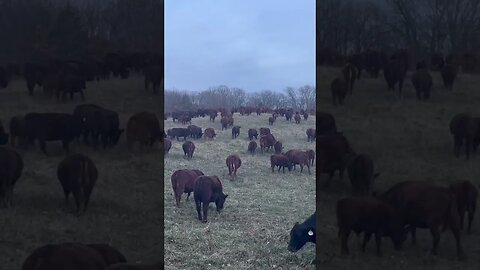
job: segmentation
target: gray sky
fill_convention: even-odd
[[[203,90],[211,86],[226,85],[230,87],[240,87],[248,92],[264,90],[282,91],[286,86],[299,87],[307,84],[315,86],[315,1],[308,0],[168,0],[165,3],[165,88],[170,90],[174,88],[178,90]]]

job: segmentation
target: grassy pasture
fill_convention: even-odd
[[[377,80],[363,76],[356,84],[352,96],[347,95],[344,106],[334,107],[331,101],[330,83],[336,77],[340,76],[340,69],[321,67],[317,71],[317,103],[321,111],[330,112],[336,117],[338,131],[343,131],[355,151],[371,155],[375,163],[375,170],[381,174],[374,184],[373,190],[383,191],[398,182],[408,180],[433,180],[445,185],[456,180],[464,179],[469,180],[478,186],[480,173],[480,155],[475,155],[467,163],[464,158],[456,159],[453,154],[453,139],[449,131],[450,120],[456,114],[466,110],[480,116],[480,94],[479,90],[480,80],[479,75],[459,74],[452,93],[445,89],[439,73],[432,72],[434,83],[431,98],[425,102],[417,101],[411,80],[411,71],[404,82],[403,98],[399,99],[388,89],[382,73]],[[350,256],[340,257],[340,241],[337,237],[335,207],[337,200],[350,194],[350,185],[347,173],[341,182],[336,174],[329,189],[323,189],[319,193],[321,203],[316,207],[322,222],[316,226],[323,240],[317,244],[322,248],[319,255],[320,269],[478,269],[480,246],[480,223],[477,217],[472,224],[472,236],[462,232],[462,243],[468,259],[463,262],[457,261],[454,237],[449,230],[442,233],[437,258],[429,255],[433,243],[429,230],[417,229],[417,245],[413,247],[409,236],[402,251],[395,251],[390,239],[383,239],[382,244],[383,258],[376,257],[374,237],[369,243],[365,254],[360,253],[361,238],[352,233],[349,240]],[[325,181],[327,176],[323,174],[319,181]]]
[[[237,112],[234,116],[234,125],[241,126],[240,135],[235,139],[231,139],[231,128],[222,131],[219,117],[213,124],[208,117],[192,119],[192,124],[205,128],[213,127],[218,135],[213,141],[207,141],[203,138],[193,141],[196,147],[192,160],[184,159],[182,150],[183,138],[178,141],[172,139],[172,148],[165,158],[164,185],[165,203],[165,269],[314,269],[307,265],[314,257],[314,246],[310,243],[297,253],[290,253],[287,249],[289,233],[295,222],[302,222],[315,211],[315,167],[311,167],[311,175],[305,170],[301,174],[297,165],[297,171],[272,173],[270,167],[270,155],[274,152],[262,153],[257,147],[257,153],[253,156],[246,151],[249,142],[247,134],[249,128],[269,127],[275,138],[283,143],[284,151],[291,149],[314,149],[314,143],[308,143],[305,131],[309,128],[315,126],[315,117],[311,116],[307,121],[302,120],[301,124],[290,123],[280,116],[272,127],[267,125],[269,114],[241,116]],[[198,221],[192,192],[189,202],[185,202],[186,195],[182,195],[181,208],[176,208],[171,183],[171,176],[175,170],[187,168],[201,170],[207,175],[217,175],[223,181],[224,193],[229,194],[221,215],[217,216],[214,203],[210,204],[207,224]],[[225,161],[228,155],[237,153],[242,161],[235,181],[230,181]],[[187,127],[169,119],[165,121],[165,130],[174,127]]]
[[[48,158],[43,154],[37,145],[27,150],[18,149],[24,161],[24,167],[22,175],[14,188],[14,208],[0,210],[0,269],[20,269],[25,258],[37,247],[50,243],[69,241],[108,243],[120,250],[130,261],[154,262],[159,260],[163,242],[161,231],[161,212],[163,208],[161,197],[161,152],[157,151],[143,154],[130,155],[127,150],[124,133],[119,144],[111,149],[97,151],[92,148],[72,142],[70,151],[85,153],[93,159],[99,171],[99,177],[92,194],[87,212],[78,218],[65,209],[63,191],[56,175],[58,164],[65,156],[60,142],[47,142]],[[86,103],[93,103],[117,111],[120,117],[120,124],[123,129],[130,115],[144,110],[154,112],[160,117],[159,96],[155,97],[145,91],[142,77],[133,77],[127,80],[113,79],[109,81],[89,82],[85,91]],[[28,95],[25,82],[21,79],[11,83],[7,89],[0,90],[0,117],[7,131],[9,120],[12,116],[29,112],[63,112],[72,113],[75,106],[83,102],[76,94],[73,102],[68,99],[67,104],[58,104],[54,98],[46,98],[38,87],[33,98]],[[70,205],[74,210],[74,202],[70,196]]]

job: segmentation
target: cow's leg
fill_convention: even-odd
[[[202,213],[200,211],[201,206],[201,202],[195,200],[195,206],[197,210],[198,218],[198,220],[202,221]]]
[[[340,232],[341,238],[341,254],[344,255],[349,254],[348,245],[348,240],[350,233],[350,231],[342,231],[344,232]]]
[[[207,221],[208,210],[208,206],[209,204],[204,202],[203,205],[203,222],[206,223]]]
[[[460,227],[462,231],[464,228],[464,223],[465,211],[463,208],[462,211],[459,212],[460,223]]]
[[[437,251],[440,238],[440,233],[438,227],[431,227],[430,230],[433,240],[432,253],[433,255],[437,255]]]
[[[362,245],[362,252],[365,252],[366,245],[369,241],[371,237],[372,234],[370,233],[365,232],[364,235],[364,237]]]
[[[186,201],[188,201],[191,194],[191,192],[188,192],[187,194]]]
[[[467,231],[469,235],[471,232],[471,226],[474,216],[476,206],[474,204],[472,208],[468,210],[468,231]]]
[[[375,233],[376,246],[377,250],[377,256],[381,256],[382,255],[381,252],[381,237],[380,233],[376,232],[378,233]]]

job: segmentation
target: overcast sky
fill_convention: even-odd
[[[174,88],[178,90],[204,90],[211,86],[226,85],[230,87],[239,87],[249,92],[264,90],[282,91],[287,86],[298,87],[308,84],[314,86],[315,82],[315,1],[309,0],[166,0],[165,4],[165,88],[169,90]]]

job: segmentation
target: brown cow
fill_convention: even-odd
[[[337,78],[332,81],[331,85],[332,101],[335,106],[338,104],[343,105],[346,94],[348,90],[348,83],[345,79],[341,78]]]
[[[81,270],[85,269],[92,270],[104,270],[107,266],[107,265],[104,259],[96,250],[85,245],[77,243],[62,243],[60,244],[48,244],[34,250],[25,260],[22,266],[22,270],[48,270],[52,269],[77,270]]]
[[[309,142],[313,142],[316,138],[316,131],[317,130],[311,128],[307,129],[306,133],[307,137],[307,141]]]
[[[265,128],[263,127],[259,129],[260,133],[260,136],[263,136],[271,133],[269,128]]]
[[[388,204],[377,199],[366,197],[348,197],[342,199],[337,202],[336,207],[337,225],[339,230],[338,235],[341,239],[341,254],[349,254],[348,245],[348,239],[352,230],[357,234],[364,232],[364,237],[362,247],[363,253],[372,234],[375,234],[377,255],[381,256],[381,251],[380,246],[382,237],[389,236],[394,244],[396,249],[400,249],[406,237],[406,235],[402,227],[396,210]]]
[[[163,262],[155,264],[150,264],[130,263],[121,263],[112,265],[106,268],[105,270],[163,270],[164,268],[164,264]]]
[[[187,193],[186,202],[194,188],[194,183],[195,179],[200,176],[205,174],[199,170],[194,170],[182,169],[174,172],[171,177],[172,188],[174,192],[176,204],[178,208],[180,205],[181,197],[183,193]]]
[[[464,258],[464,253],[461,246],[460,229],[460,220],[457,208],[457,203],[454,195],[449,188],[438,186],[426,181],[405,181],[397,184],[378,196],[381,199],[396,208],[402,221],[401,226],[408,225],[411,231],[413,244],[416,242],[415,232],[416,228],[429,228],[433,239],[433,246],[432,251],[433,255],[437,255],[437,250],[440,237],[440,226],[444,229],[448,226],[452,232],[456,240],[457,255],[460,259]]]
[[[250,141],[249,145],[248,146],[248,153],[249,151],[252,155],[255,154],[255,151],[257,147],[257,143],[254,141]]]
[[[253,140],[253,138],[257,139],[258,135],[257,130],[255,129],[249,129],[248,132],[248,136],[250,140]]]
[[[299,164],[301,168],[301,172],[303,172],[303,167],[306,166],[307,166],[308,170],[308,173],[311,174],[310,169],[310,163],[308,155],[304,152],[300,150],[296,150],[294,149],[286,152],[285,155],[289,158],[293,165],[294,171],[295,169],[295,165],[298,164]]]
[[[232,139],[233,139],[239,136],[241,126],[234,126],[232,129]]]
[[[274,172],[275,165],[276,166],[278,166],[278,173],[283,167],[283,173],[285,173],[285,167],[287,167],[290,172],[292,169],[292,163],[288,157],[289,156],[287,156],[283,154],[275,154],[270,157],[272,173]]]
[[[433,85],[433,81],[431,76],[427,69],[420,69],[415,72],[412,76],[411,80],[414,87],[416,91],[416,95],[418,100],[427,100],[430,96],[430,92]]]
[[[374,165],[373,161],[369,155],[363,154],[351,154],[349,158],[350,159],[348,163],[347,168],[348,173],[352,187],[352,195],[368,195],[375,178],[379,177],[379,173],[374,173]]]
[[[320,173],[329,173],[329,180],[325,182],[324,187],[328,187],[335,172],[338,170],[340,175],[340,179],[343,179],[343,176],[346,164],[346,159],[349,154],[354,152],[346,138],[340,133],[335,134],[318,136],[317,141],[317,151],[316,156],[318,169]]]
[[[301,118],[300,114],[297,113],[297,115],[296,113],[294,117],[296,124],[300,124],[301,120]]]
[[[141,146],[145,146],[150,145],[150,148],[154,146],[155,142],[160,142],[162,139],[162,134],[159,121],[155,114],[148,112],[141,112],[133,115],[128,119],[126,130],[127,144],[129,152],[132,152],[134,143],[139,142]]]
[[[19,115],[12,117],[9,124],[10,134],[10,143],[12,146],[24,144],[25,146],[27,134],[25,123],[25,119],[24,115]]]
[[[213,128],[206,128],[204,132],[204,138],[206,139],[210,139],[210,140],[214,138],[216,136],[215,131]]]
[[[225,130],[228,128],[230,122],[229,117],[222,117],[221,120],[222,130],[226,129]]]
[[[467,231],[469,235],[471,232],[471,226],[475,213],[478,194],[477,188],[469,181],[458,181],[454,183],[449,186],[455,195],[456,196],[457,204],[460,220],[461,229],[463,230],[464,226],[464,220],[465,212],[469,213],[468,214],[468,229]]]
[[[266,134],[268,135],[261,136],[260,141],[260,146],[262,154],[264,150],[265,149],[269,149],[274,146],[274,145],[276,141],[273,135],[271,134]]]
[[[276,154],[280,154],[282,152],[283,148],[283,146],[281,142],[280,141],[276,141],[274,144],[274,149]]]
[[[1,120],[0,121],[0,145],[4,145],[8,143],[9,137],[9,135],[5,132],[4,127]]]
[[[195,147],[194,143],[190,141],[187,141],[183,143],[182,147],[184,154],[187,158],[187,159],[191,159],[193,156],[193,152],[194,154]]]
[[[57,176],[61,184],[64,191],[66,205],[68,202],[68,197],[70,193],[73,193],[77,210],[77,215],[79,215],[87,210],[89,199],[98,177],[98,171],[93,161],[88,156],[77,153],[67,157],[58,165]]]
[[[273,125],[274,121],[275,123],[275,118],[273,117],[269,117],[268,122],[269,120],[269,125]]]
[[[466,161],[469,159],[471,149],[476,150],[480,142],[480,117],[472,117],[469,113],[465,113],[456,114],[452,119],[450,123],[450,132],[454,137],[454,153],[456,157],[459,157],[461,145],[465,142]]]
[[[315,154],[314,150],[306,150],[305,153],[307,154],[309,161],[313,167],[314,164],[315,156]]]
[[[107,266],[119,263],[122,263],[127,262],[126,257],[119,251],[111,246],[107,244],[99,243],[94,243],[85,245],[95,250],[101,255],[105,262]]]
[[[235,179],[237,170],[241,165],[242,164],[241,160],[239,156],[235,154],[228,156],[226,160],[226,164],[228,168],[229,172],[229,176],[230,174],[231,176],[233,171],[233,179]]]
[[[0,146],[0,165],[1,163],[0,172],[0,198],[2,202],[3,207],[11,207],[13,203],[12,202],[13,192],[15,184],[21,176],[24,166],[22,157],[12,148],[5,146]]]
[[[224,206],[225,201],[229,194],[224,194],[222,184],[220,180],[217,176],[200,176],[195,180],[194,187],[194,196],[198,218],[205,223],[207,222],[208,206],[210,202],[215,202],[216,206],[217,212],[220,213]],[[203,218],[202,220],[201,208],[203,204]]]
[[[170,150],[172,145],[172,143],[169,139],[165,138],[164,141],[164,150],[165,152],[163,153],[167,154]]]
[[[457,69],[455,66],[451,65],[447,65],[443,67],[441,71],[441,75],[444,85],[448,90],[452,91],[453,85],[454,84],[457,73]]]

